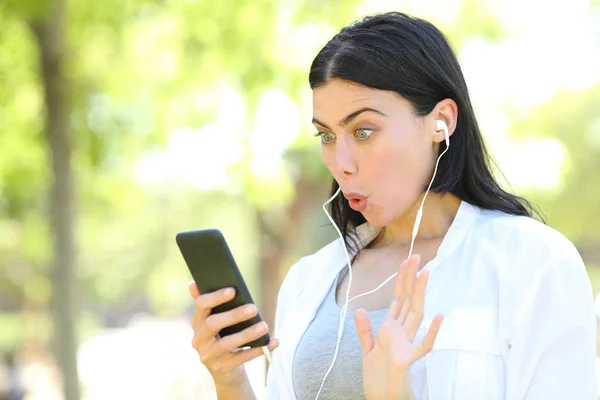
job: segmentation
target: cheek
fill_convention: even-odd
[[[422,190],[423,180],[427,159],[426,155],[412,147],[408,147],[405,143],[399,144],[389,144],[377,150],[372,159],[377,161],[370,166],[368,173],[369,181],[374,184],[371,188],[373,196],[373,208],[382,219],[394,218],[406,212],[418,198]]]
[[[333,152],[329,150],[326,146],[321,146],[321,151],[322,159],[324,163],[332,175],[337,179],[336,172],[334,168],[334,156]]]
[[[417,156],[413,150],[403,144],[389,143],[379,148],[375,153],[369,156],[374,162],[371,163],[368,173],[369,177],[375,184],[382,193],[391,193],[406,192],[416,181],[416,173],[420,164]]]

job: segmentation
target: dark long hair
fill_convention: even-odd
[[[453,147],[440,161],[438,172],[430,191],[441,194],[451,193],[467,202],[485,209],[496,210],[515,215],[532,217],[534,209],[527,200],[509,193],[502,188],[493,175],[491,167],[493,163],[485,146],[468,93],[468,89],[458,61],[446,37],[437,28],[427,21],[396,12],[390,12],[366,17],[344,28],[328,42],[315,58],[311,66],[309,80],[312,90],[325,84],[331,79],[336,78],[352,81],[371,88],[395,92],[410,102],[416,115],[424,116],[430,113],[440,100],[452,98],[458,106],[457,126],[451,138]],[[354,241],[348,235],[366,220],[361,213],[351,209],[344,196],[338,196],[330,205],[331,216],[342,232],[347,244],[354,247]],[[339,186],[334,178],[331,190],[331,196],[338,190]],[[443,151],[446,146],[443,142],[438,150]],[[543,220],[540,214],[535,212]]]

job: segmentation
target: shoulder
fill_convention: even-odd
[[[302,257],[299,261],[292,265],[286,274],[281,287],[280,291],[284,291],[294,293],[296,297],[300,295],[310,277],[313,276],[330,265],[332,258],[336,256],[339,251],[342,247],[341,239],[336,239],[313,253]]]
[[[500,310],[500,321],[514,328],[523,325],[523,319],[549,309],[570,308],[572,316],[576,322],[587,321],[588,316],[593,314],[593,296],[591,283],[581,256],[573,243],[556,229],[530,217],[515,216],[496,211],[481,210],[480,214],[469,235],[468,244],[474,251],[468,255],[473,259],[473,272],[483,266],[482,270],[488,271],[492,280],[497,283],[497,298]]]
[[[487,243],[509,256],[513,254],[515,258],[528,260],[529,262],[544,263],[552,260],[569,261],[576,264],[583,264],[580,254],[572,242],[557,230],[531,217],[510,215],[499,211],[482,210],[471,236],[477,238],[483,243]]]
[[[343,248],[340,238],[330,243],[314,253],[303,257],[288,270],[280,287],[277,299],[276,314],[275,323],[276,321],[275,331],[279,332],[282,324],[288,311],[304,292],[306,288],[315,287],[310,282],[318,282],[318,278],[325,268],[332,265],[331,262],[339,253],[339,249]]]
[[[529,217],[509,215],[501,212],[482,210],[470,233],[468,241],[473,250],[471,254],[476,266],[486,265],[488,271],[492,272],[494,279],[498,282],[500,299],[503,304],[514,311],[530,298],[537,297],[548,299],[560,291],[568,293],[581,293],[587,300],[591,293],[591,284],[583,260],[574,244],[559,231],[541,222]]]
[[[278,307],[284,307],[291,302],[300,297],[305,289],[311,286],[310,282],[314,282],[323,273],[325,269],[335,266],[335,261],[343,250],[343,246],[341,239],[337,239],[324,246],[314,253],[303,257],[297,262],[291,266],[284,278],[279,290],[278,301]]]
[[[318,279],[325,273],[331,270],[338,271],[340,266],[346,263],[346,256],[345,245],[341,238],[337,238],[313,253],[302,258],[288,270],[282,285],[282,289],[292,289],[301,292],[308,282],[312,282],[316,279]],[[381,228],[375,226],[366,222],[357,227],[350,233],[351,239],[355,244],[361,248],[371,241],[381,232]],[[352,249],[347,249],[350,259],[354,253]]]

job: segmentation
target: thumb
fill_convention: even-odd
[[[355,312],[355,323],[362,350],[362,355],[365,356],[371,351],[374,346],[375,341],[373,333],[372,325],[367,311],[363,309],[360,309]]]

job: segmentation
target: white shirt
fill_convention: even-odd
[[[463,201],[434,259],[424,266],[430,273],[425,299],[424,320],[414,340],[420,341],[436,314],[441,313],[445,316],[431,352],[412,365],[411,374],[414,396],[420,400],[465,400],[526,399],[597,400],[596,364],[596,320],[592,290],[582,259],[573,245],[557,231],[531,218],[508,215],[500,212],[484,210]],[[312,255],[303,258],[290,269],[279,291],[274,334],[281,344],[274,352],[267,379],[266,396],[267,400],[295,400],[292,378],[292,361],[298,343],[335,278],[347,262],[342,242],[339,238]],[[363,245],[368,244],[380,231],[367,222],[356,230]]]

